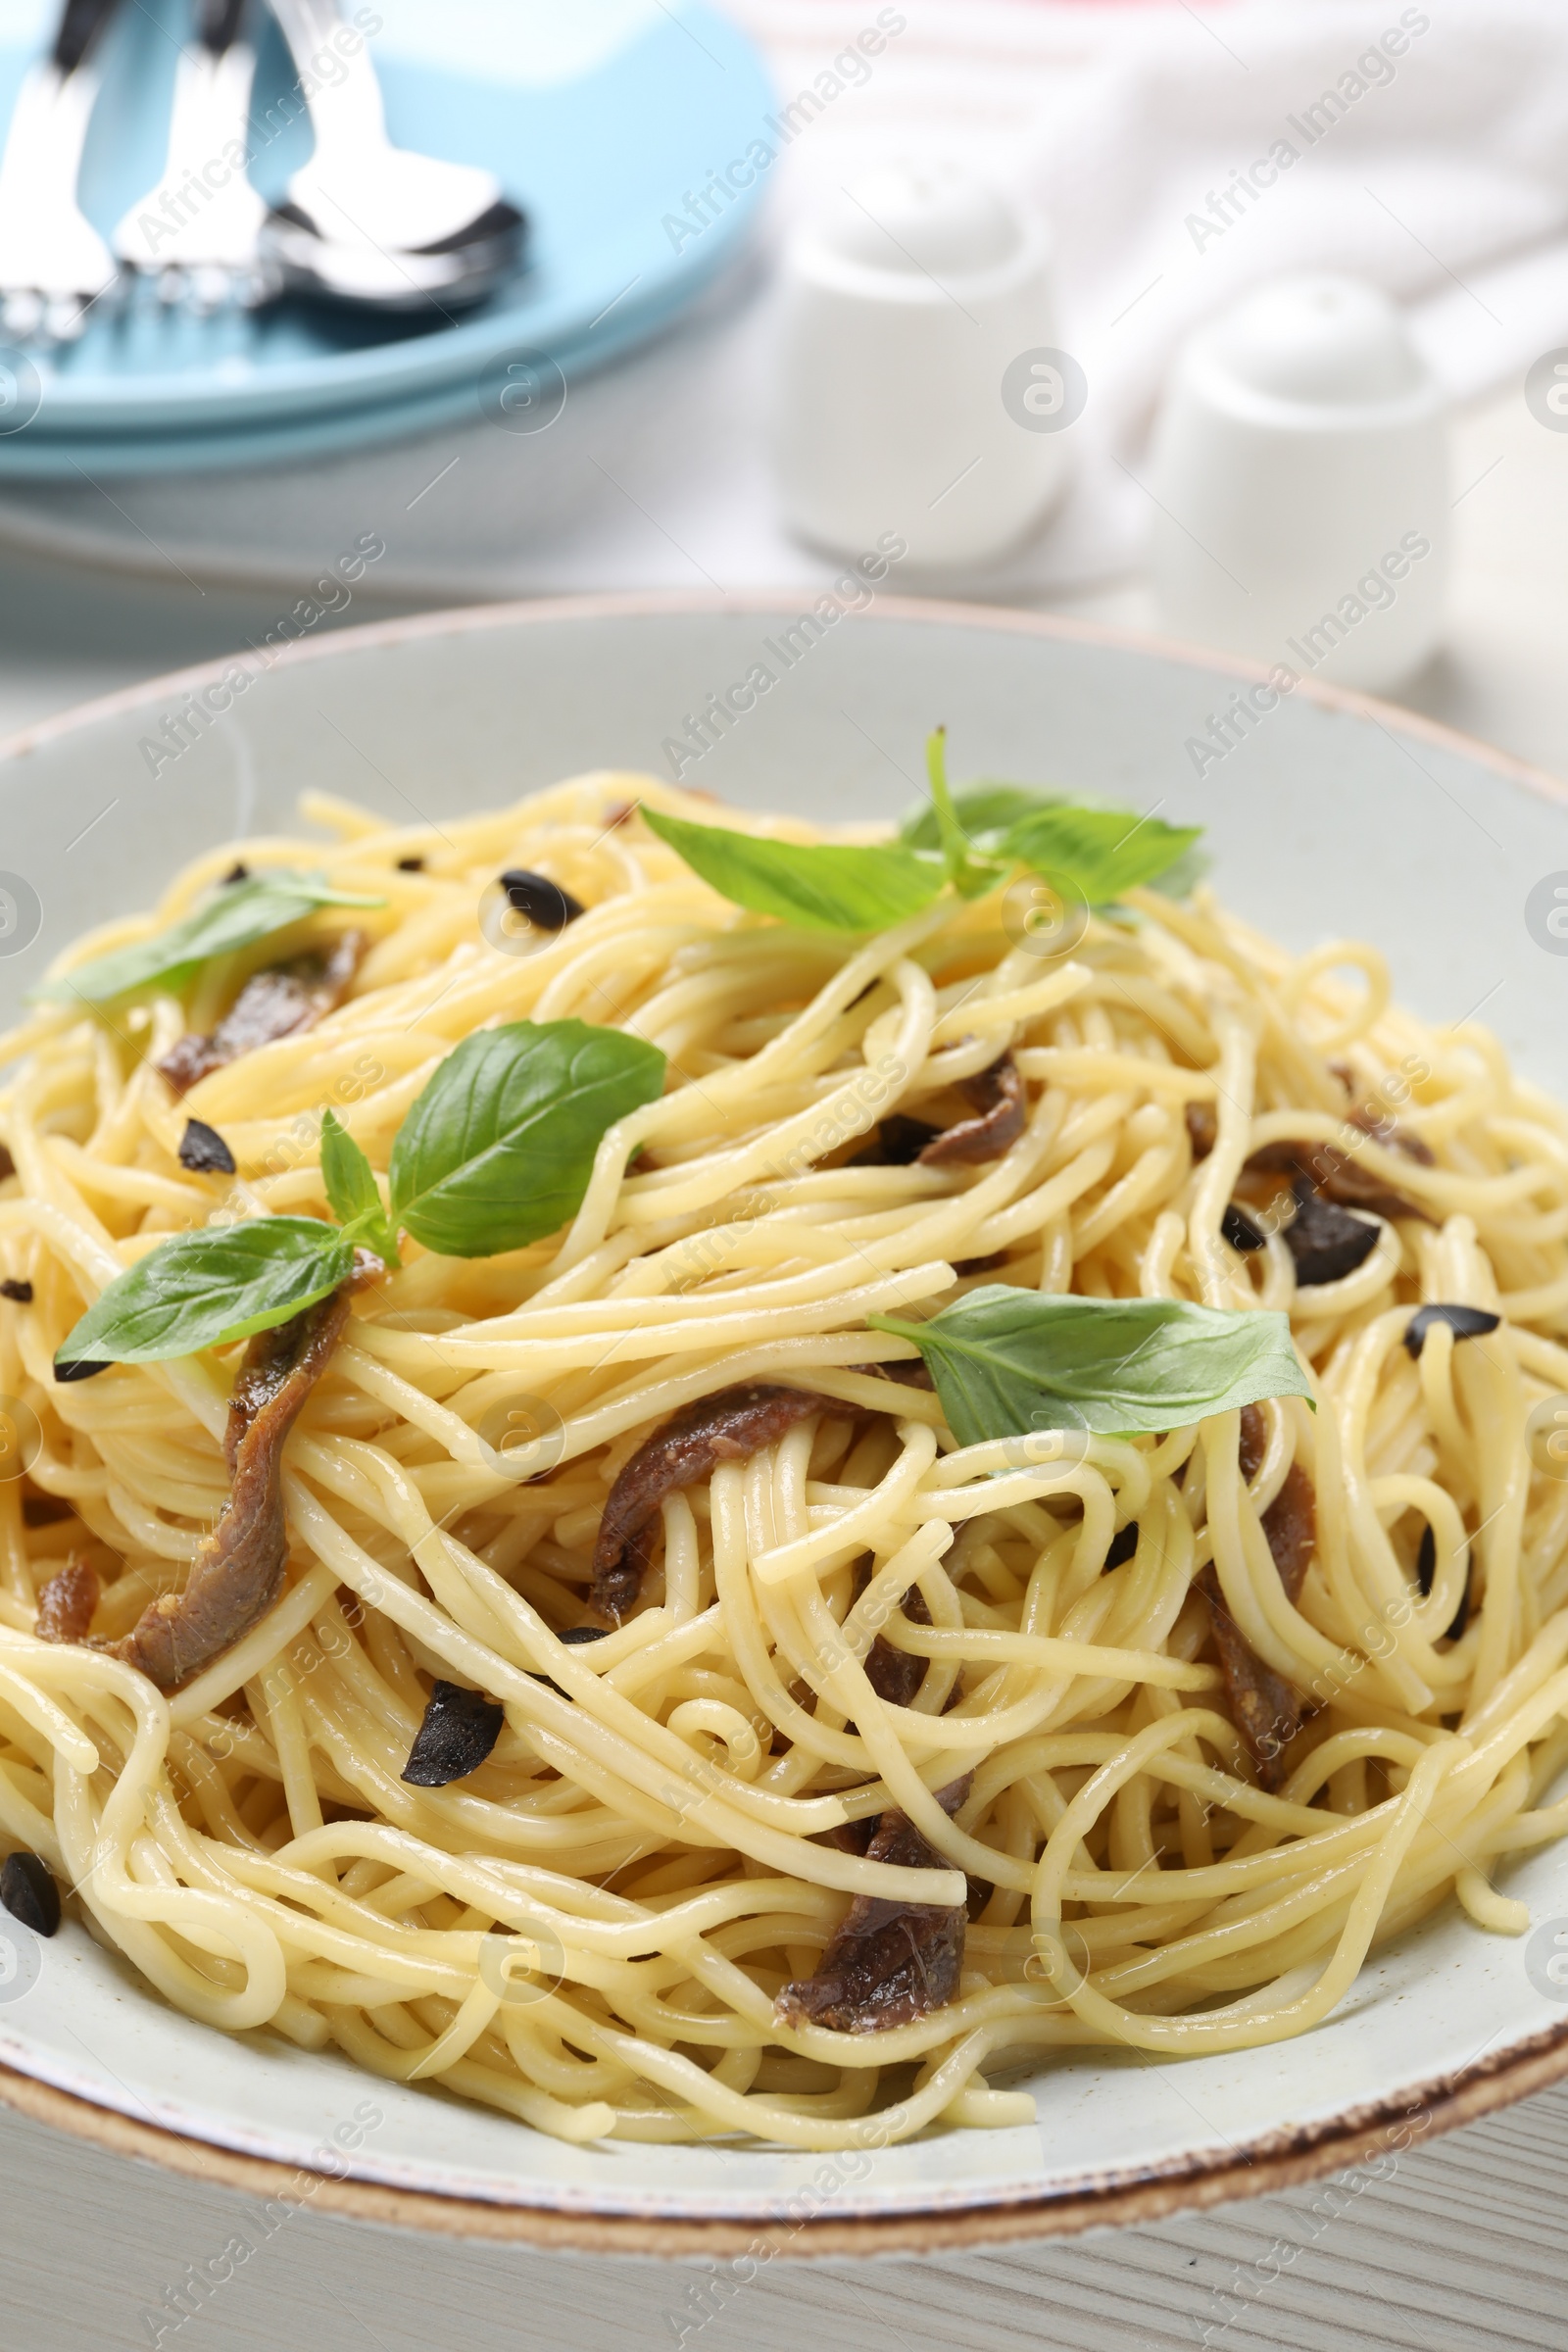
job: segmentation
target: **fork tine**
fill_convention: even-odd
[[[235,286],[253,275],[266,208],[231,152],[245,141],[255,56],[244,36],[247,0],[199,0],[195,39],[180,51],[163,168],[158,179],[123,215],[113,235],[120,258],[154,279],[159,307],[166,312],[177,307],[205,317],[236,300]]]
[[[66,0],[48,55],[30,69],[16,101],[0,160],[0,322],[16,341],[61,343],[78,338],[96,302],[115,284],[118,274],[113,257],[81,213],[75,195],[82,152],[99,84],[92,62],[104,32],[122,0]]]
[[[30,289],[16,288],[6,292],[0,314],[5,332],[20,344],[33,340],[44,318],[44,303],[41,295]]]
[[[79,339],[85,329],[88,306],[75,296],[63,295],[50,298],[43,306],[41,331],[48,340],[61,344],[72,343]]]
[[[66,0],[51,55],[51,62],[62,75],[72,74],[83,65],[97,45],[109,22],[120,4],[120,0]]]

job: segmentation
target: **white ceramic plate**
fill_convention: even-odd
[[[372,2082],[340,2058],[207,2032],[170,2011],[73,1924],[41,1947],[13,1927],[21,1958],[0,1986],[0,2095],[102,2140],[264,2188],[279,2167],[313,2169],[367,2096],[382,2116],[315,2192],[325,2205],[431,2228],[667,2250],[756,2240],[829,2250],[927,2246],[1152,2215],[1322,2172],[1516,2097],[1568,2071],[1568,1991],[1545,1975],[1543,1936],[1568,1922],[1568,1842],[1505,1874],[1538,1925],[1529,1940],[1486,1936],[1451,1910],[1380,1956],[1325,2028],[1281,2047],[1173,2064],[1101,2052],[1053,2063],[1036,2078],[1036,2128],[937,2134],[849,2165],[739,2146],[569,2148],[442,2093]],[[1022,615],[883,601],[826,630],[684,780],[817,818],[895,813],[913,797],[922,735],[947,720],[957,770],[1061,783],[1207,824],[1220,887],[1238,908],[1298,950],[1337,934],[1365,935],[1389,951],[1400,997],[1435,1022],[1481,1010],[1529,1074],[1568,1093],[1568,946],[1538,945],[1524,904],[1535,886],[1568,869],[1568,794],[1508,760],[1382,706],[1303,686],[1200,780],[1188,748],[1250,672],[1211,658]],[[0,864],[37,896],[38,936],[0,958],[0,1016],[58,947],[87,923],[151,900],[175,860],[238,831],[287,826],[300,788],[328,786],[403,818],[491,805],[587,766],[668,767],[662,748],[710,695],[743,676],[794,614],[776,605],[624,599],[472,611],[347,633],[295,649],[155,781],[141,746],[209,673],[159,682],[44,726],[0,755]]]

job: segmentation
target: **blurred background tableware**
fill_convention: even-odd
[[[396,147],[388,136],[383,93],[368,50],[334,0],[270,0],[309,100],[314,146],[309,162],[293,172],[268,222],[268,249],[289,290],[378,308],[411,311],[470,306],[501,286],[522,264],[526,220],[491,170]],[[342,74],[323,78],[318,62],[337,53]]]
[[[95,63],[100,40],[119,0],[67,0],[49,53],[28,69],[16,97],[0,162],[0,322],[9,338],[66,342],[82,333],[88,312],[116,283],[119,271],[107,244],[81,211],[77,199],[82,159],[100,84]]]
[[[1467,1],[1439,22],[1419,7],[1238,2],[1220,26],[1163,0],[914,0],[876,9],[849,0],[585,0],[568,12],[537,0],[377,0],[381,28],[368,36],[395,143],[490,172],[531,220],[531,266],[494,298],[436,326],[291,300],[253,315],[129,314],[31,372],[0,364],[0,536],[19,589],[0,609],[34,653],[16,666],[10,709],[45,706],[44,672],[78,673],[43,635],[47,600],[87,602],[106,650],[157,641],[172,662],[215,644],[221,585],[253,634],[375,520],[387,547],[368,593],[384,605],[607,587],[824,585],[841,560],[800,531],[770,463],[791,237],[862,178],[906,160],[971,172],[1049,232],[1055,295],[1050,343],[1083,371],[1085,408],[1069,430],[1048,430],[1061,361],[1028,359],[1013,441],[1073,459],[1056,495],[1007,550],[893,576],[969,595],[1153,626],[1152,427],[1184,339],[1276,277],[1349,272],[1385,293],[1451,408],[1454,558],[1446,642],[1399,690],[1421,708],[1539,757],[1568,757],[1568,717],[1546,686],[1567,611],[1551,554],[1557,419],[1519,401],[1521,379],[1568,338],[1568,17],[1537,0]],[[88,219],[110,227],[162,172],[175,56],[192,31],[191,0],[139,0],[108,28],[103,61],[114,94],[96,113],[81,182]],[[271,204],[310,158],[310,124],[285,43],[259,7],[251,181]],[[0,118],[57,16],[49,0],[0,0]],[[142,576],[136,613],[79,567]],[[1435,565],[1399,586],[1401,621]],[[937,524],[972,485],[961,483],[927,518]]]
[[[823,586],[840,562],[795,529],[769,459],[787,239],[867,173],[906,159],[964,168],[1049,226],[1057,322],[1050,339],[1084,371],[1086,406],[1069,432],[1014,431],[1074,461],[1038,526],[1002,554],[895,578],[1152,627],[1150,432],[1184,338],[1276,277],[1351,273],[1384,292],[1452,409],[1452,585],[1446,644],[1398,691],[1422,709],[1539,758],[1568,760],[1568,713],[1551,688],[1568,599],[1552,550],[1568,527],[1556,415],[1519,398],[1530,369],[1568,344],[1568,16],[1541,0],[1466,0],[1440,20],[1419,7],[1240,0],[1212,24],[1166,0],[911,0],[882,9],[852,0],[583,0],[569,12],[533,0],[378,0],[373,55],[394,141],[493,172],[531,220],[532,266],[499,296],[435,330],[290,301],[251,318],[97,323],[44,377],[31,426],[0,435],[0,533],[20,581],[10,623],[30,644],[52,560],[61,603],[96,600],[94,627],[131,674],[153,625],[170,662],[216,644],[220,583],[254,634],[375,520],[387,545],[373,584],[382,605],[624,586]],[[188,0],[137,0],[108,30],[116,108],[99,107],[82,183],[89,219],[111,224],[161,171],[172,62],[189,27]],[[264,14],[257,18],[256,185],[271,201],[308,158],[308,127],[281,118],[294,70]],[[40,0],[8,0],[0,24],[1,114],[54,17]],[[13,679],[11,709],[40,708],[43,670],[78,673],[42,636]],[[141,575],[137,612],[83,578],[83,564]],[[514,405],[519,344],[539,392]],[[1052,379],[1028,375],[1021,389],[1050,403]],[[25,381],[0,418],[28,413]]]
[[[772,432],[779,495],[787,519],[806,539],[845,555],[872,545],[892,527],[906,541],[910,564],[923,568],[973,567],[1004,556],[1036,530],[1063,482],[1069,448],[1064,432],[1083,410],[1083,372],[1057,349],[1047,239],[1036,214],[958,163],[899,161],[858,178],[795,232],[784,254]]]
[[[121,264],[151,283],[165,305],[187,301],[199,312],[213,312],[231,300],[251,308],[277,290],[276,272],[263,262],[259,239],[268,209],[243,169],[255,73],[255,49],[245,34],[250,0],[197,0],[194,37],[180,49],[171,102],[167,156],[160,178],[130,205],[114,232],[114,249]]]
[[[1349,277],[1320,274],[1274,280],[1189,336],[1176,365],[1151,451],[1151,573],[1160,623],[1171,635],[1381,691],[1402,684],[1431,656],[1441,637],[1447,580],[1451,499],[1446,401],[1395,307],[1380,290]]]
[[[408,215],[409,234],[461,222],[458,257],[424,256],[438,298],[402,317],[342,302],[285,300],[264,308],[126,305],[111,319],[100,304],[69,352],[27,352],[36,378],[26,430],[0,431],[0,475],[76,484],[164,472],[220,484],[241,464],[270,472],[313,457],[505,416],[508,439],[540,422],[500,404],[520,366],[554,386],[557,415],[568,386],[663,326],[734,260],[761,192],[741,190],[685,239],[672,241],[664,218],[709,177],[712,157],[742,149],[772,103],[771,83],[753,40],[701,0],[581,0],[565,14],[535,0],[496,14],[486,0],[385,0],[382,9],[309,17],[325,30],[304,84],[272,16],[259,9],[247,179],[268,208],[286,205],[291,184],[312,164],[317,121],[352,86],[362,119],[383,103],[388,139],[428,187],[417,158],[442,163],[443,214]],[[83,212],[107,235],[165,173],[175,74],[194,28],[189,0],[138,0],[108,28],[98,62],[106,91],[92,118],[80,173]],[[43,22],[29,0],[0,7],[0,120],[25,76]],[[532,225],[527,268],[514,271],[515,229],[473,211],[497,186]],[[508,274],[487,298],[456,311],[440,290],[445,278],[498,268],[505,252]],[[369,246],[313,237],[316,260],[349,277],[375,262]],[[400,297],[419,258],[409,256],[388,272]],[[372,84],[354,77],[369,42],[375,49]]]

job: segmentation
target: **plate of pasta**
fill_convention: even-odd
[[[799,616],[760,601],[600,600],[402,621],[161,683],[52,723],[0,759],[0,2095],[88,2136],[257,2184],[290,2167],[342,2211],[564,2242],[766,2252],[935,2245],[1153,2214],[1385,2153],[1568,2072],[1568,1066],[1561,1039],[1568,801],[1545,778],[1356,698],[1083,627],[876,598],[873,566]]]

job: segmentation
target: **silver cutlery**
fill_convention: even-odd
[[[336,0],[271,0],[309,99],[316,145],[312,160],[294,174],[266,227],[262,249],[274,260],[289,290],[383,309],[416,310],[479,301],[519,268],[526,230],[524,216],[507,200],[495,175],[476,167],[453,164],[394,146],[387,135],[381,86],[363,39],[343,40],[347,27]],[[342,70],[329,79],[312,70],[314,61],[330,48]]]
[[[91,308],[115,285],[120,272],[109,247],[80,212],[76,194],[83,151],[100,83],[95,59],[102,34],[120,0],[66,0],[52,51],[27,72],[18,98],[0,161],[0,330],[19,341],[66,342],[80,335]]]
[[[252,308],[277,290],[277,275],[259,251],[268,206],[249,181],[245,162],[255,53],[245,33],[249,0],[198,0],[194,41],[182,50],[177,65],[165,167],[159,181],[124,214],[114,233],[114,251],[128,270],[156,283],[161,300],[206,314],[232,303]]]

